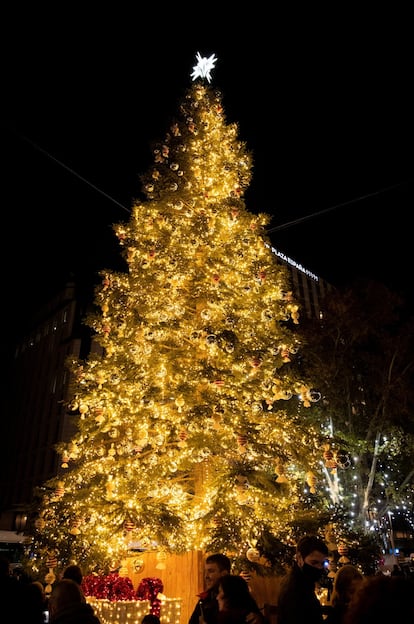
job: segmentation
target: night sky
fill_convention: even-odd
[[[413,162],[412,34],[408,32],[409,16],[385,14],[379,22],[349,15],[349,21],[326,18],[324,25],[313,15],[314,23],[274,20],[265,14],[243,16],[200,31],[196,17],[185,16],[195,27],[184,26],[182,18],[161,9],[150,18],[133,18],[125,13],[92,16],[27,14],[4,21],[1,131],[3,220],[2,263],[2,305],[7,335],[12,337],[32,311],[72,273],[87,283],[95,283],[98,270],[123,267],[111,225],[128,219],[132,198],[141,196],[140,175],[152,164],[151,141],[162,139],[190,82],[196,53],[218,56],[211,83],[221,91],[227,121],[239,124],[239,137],[254,155],[253,181],[245,196],[247,209],[274,215],[271,225],[273,245],[331,283],[343,284],[361,275],[412,293],[405,280],[411,272],[411,211],[413,204],[412,166]]]

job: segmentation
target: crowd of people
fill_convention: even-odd
[[[289,571],[283,580],[278,594],[275,598],[277,624],[389,624],[395,619],[406,622],[414,621],[414,580],[403,575],[388,575],[364,576],[358,568],[350,563],[343,564],[336,571],[328,605],[322,605],[315,591],[327,573],[328,548],[323,540],[313,535],[305,535],[297,542],[295,558]],[[222,554],[216,554],[206,557],[204,575],[205,586],[187,624],[269,624],[263,612],[263,607],[259,607],[251,592],[248,584],[242,576],[231,574],[232,565],[229,558]]]
[[[297,542],[295,558],[289,571],[283,580],[278,594],[275,598],[276,624],[375,624],[390,624],[396,617],[400,621],[414,621],[414,581],[403,575],[390,575],[364,576],[358,568],[350,563],[343,564],[336,571],[328,604],[321,605],[316,590],[327,574],[328,548],[324,541],[313,535],[305,535]],[[242,576],[231,574],[232,565],[229,558],[221,553],[207,556],[205,561],[204,578],[205,586],[187,624],[269,624],[263,612],[263,606],[259,607],[251,592],[248,584]]]
[[[276,624],[388,624],[393,621],[414,622],[414,579],[395,572],[387,575],[364,576],[360,570],[349,562],[342,565],[336,570],[332,590],[327,604],[322,605],[316,591],[325,575],[329,551],[324,541],[315,535],[305,535],[297,543],[295,556],[290,569],[282,581],[278,594],[275,598]],[[18,624],[101,624],[100,620],[86,599],[82,589],[83,570],[77,565],[70,565],[64,570],[60,579],[55,583],[49,596],[45,596],[45,589],[39,581],[22,580],[11,574],[9,560],[0,557],[0,622]],[[204,586],[187,624],[270,624],[254,596],[247,580],[242,575],[232,573],[232,562],[226,554],[218,553],[206,556],[204,567]],[[141,624],[162,624],[159,616],[149,613],[143,617]]]

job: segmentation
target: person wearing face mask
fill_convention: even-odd
[[[312,535],[305,535],[297,542],[296,555],[292,568],[282,583],[277,603],[278,607],[277,615],[279,624],[324,624],[322,606],[315,593],[315,586],[325,573],[325,565],[328,555],[328,547],[319,537]]]

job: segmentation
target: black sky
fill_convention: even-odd
[[[365,18],[360,15],[324,16],[325,25],[315,15],[309,24],[303,15],[300,30],[295,19],[270,21],[270,16],[260,11],[260,3],[250,16],[218,21],[221,27],[200,28],[196,17],[158,14],[138,19],[124,13],[91,16],[26,14],[3,23],[3,94],[1,119],[3,223],[2,265],[3,281],[3,308],[8,326],[19,325],[44,298],[62,284],[71,272],[94,283],[98,270],[121,267],[119,249],[110,225],[127,219],[132,200],[140,194],[139,175],[152,164],[151,141],[162,139],[188,85],[197,50],[204,56],[215,53],[218,58],[212,82],[221,91],[227,120],[239,124],[239,137],[254,155],[253,181],[245,197],[248,210],[273,214],[271,242],[285,253],[329,281],[340,284],[364,275],[407,290],[407,277],[411,272],[411,212],[413,204],[412,166],[413,162],[412,34],[408,32],[409,16],[397,13]]]

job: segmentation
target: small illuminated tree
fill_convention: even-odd
[[[199,58],[191,86],[183,99],[177,120],[172,123],[163,141],[154,147],[154,164],[142,178],[146,199],[133,204],[130,221],[113,226],[129,269],[126,273],[102,271],[102,283],[96,290],[97,313],[88,320],[104,355],[91,354],[86,361],[71,362],[74,399],[69,408],[79,411],[79,430],[69,444],[59,444],[62,473],[46,485],[33,549],[35,561],[54,549],[62,562],[74,557],[90,569],[105,570],[117,565],[127,554],[131,540],[143,547],[175,552],[206,548],[241,554],[259,545],[266,534],[288,541],[301,513],[317,518],[317,506],[309,506],[309,485],[313,493],[322,453],[318,427],[308,423],[306,414],[315,396],[291,368],[300,345],[293,325],[298,323],[298,308],[291,295],[287,271],[271,250],[264,230],[271,217],[249,213],[242,198],[251,178],[252,159],[238,136],[237,124],[226,124],[220,93],[208,84],[215,57]]]
[[[324,315],[320,330],[315,331],[315,323],[301,322],[301,335],[306,344],[302,365],[310,369],[320,381],[318,387],[325,398],[311,414],[324,424],[327,435],[324,453],[324,473],[333,507],[337,509],[338,522],[350,534],[374,536],[385,552],[394,547],[390,533],[391,517],[397,525],[413,528],[414,524],[414,468],[412,459],[414,450],[414,396],[412,380],[414,323],[408,301],[379,282],[360,279],[353,282],[351,286],[332,293],[324,306]]]

